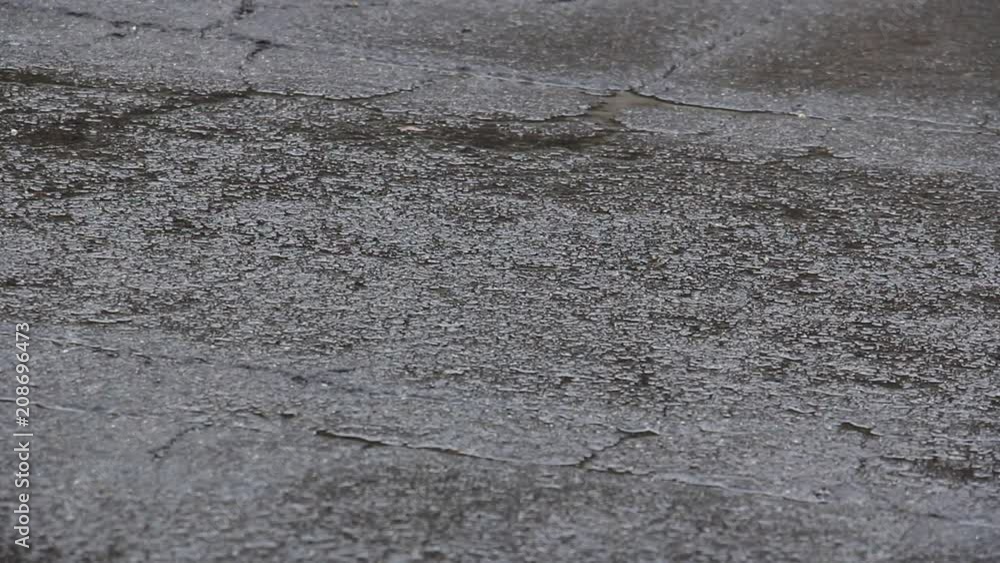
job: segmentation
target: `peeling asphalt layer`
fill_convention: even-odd
[[[13,372],[13,323],[31,322],[32,549],[15,548],[9,525],[0,552],[2,562],[623,561],[1000,562],[1000,186],[1000,5],[993,0],[623,1],[496,0],[379,2],[0,0],[0,321],[0,369]],[[14,431],[14,382],[0,389],[0,424]],[[10,515],[14,482],[4,476],[2,512]],[[9,476],[17,460],[10,452],[0,462]]]

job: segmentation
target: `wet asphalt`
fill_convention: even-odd
[[[168,3],[0,0],[0,349],[2,373],[15,370],[14,324],[31,324],[31,550],[13,546],[14,478],[3,477],[3,562],[582,561],[960,563],[1000,561],[1000,24],[1000,5],[991,0],[629,1],[177,1]],[[0,394],[0,428],[14,433],[15,385],[6,374]],[[18,463],[12,451],[0,460],[8,476]]]

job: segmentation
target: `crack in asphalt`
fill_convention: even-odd
[[[600,455],[611,450],[629,440],[639,438],[660,435],[655,431],[647,429],[639,430],[627,430],[615,427],[619,435],[613,443],[593,450],[576,461],[547,463],[530,461],[514,458],[507,458],[478,454],[447,446],[428,444],[412,444],[404,441],[354,434],[321,428],[314,430],[313,434],[319,437],[361,443],[365,449],[371,447],[385,447],[427,451],[453,456],[470,458],[485,461],[523,465],[554,467],[573,467],[594,472],[643,476],[648,474],[629,470],[595,467],[591,464]]]
[[[169,454],[171,449],[182,439],[189,434],[212,425],[210,422],[206,421],[200,424],[183,428],[176,432],[167,442],[160,446],[153,448],[148,451],[154,461],[158,461],[163,459]]]
[[[516,465],[558,468],[571,468],[597,473],[657,478],[685,486],[718,490],[732,494],[765,497],[780,501],[808,505],[830,505],[830,500],[823,498],[806,498],[765,490],[736,486],[692,475],[672,472],[640,471],[633,469],[606,467],[596,467],[592,464],[596,458],[630,440],[639,438],[660,435],[652,430],[629,430],[613,427],[620,435],[613,443],[594,450],[576,461],[568,462],[542,462],[477,454],[447,446],[412,444],[402,441],[354,434],[326,429],[313,430],[313,434],[319,437],[362,444],[362,449],[377,447],[396,448],[429,452],[484,461]],[[1000,529],[992,523],[974,520],[965,520],[934,512],[911,511],[900,507],[894,507],[889,510],[925,518],[940,519],[959,526],[989,529]]]
[[[620,436],[611,444],[596,449],[575,461],[565,462],[543,462],[512,458],[505,458],[478,454],[451,447],[422,444],[413,444],[400,440],[395,440],[349,433],[326,429],[313,430],[313,434],[319,437],[357,443],[361,444],[364,449],[375,447],[398,448],[419,451],[427,451],[435,453],[484,461],[516,465],[558,468],[571,468],[596,473],[642,477],[654,477],[687,486],[720,490],[734,494],[761,496],[793,503],[814,505],[827,504],[828,500],[803,498],[762,490],[732,486],[724,483],[698,478],[690,475],[675,473],[658,473],[654,471],[641,471],[630,468],[602,467],[594,465],[594,461],[601,455],[631,440],[660,434],[652,430],[627,430],[615,427]]]
[[[35,400],[31,402],[31,406],[34,406],[46,410],[61,411],[65,412],[82,413],[93,412],[87,410],[48,403],[46,403]],[[11,403],[16,403],[16,397],[0,397],[0,402]]]
[[[741,108],[688,102],[681,101],[646,93],[633,89],[625,90],[636,96],[647,99],[655,103],[659,103],[665,106],[669,106],[698,109],[717,112],[731,113],[753,115],[764,115],[786,117],[824,121],[831,120],[829,118],[801,113],[762,109]]]
[[[152,22],[121,19],[112,19],[87,11],[62,8],[33,8],[39,11],[45,11],[52,10],[62,15],[69,17],[103,22],[117,28],[128,27],[150,29],[162,32],[183,33],[196,33],[200,38],[204,38],[209,31],[220,28],[229,23],[235,22],[253,14],[256,9],[254,0],[240,0],[239,4],[234,8],[230,18],[217,20],[199,28],[194,28],[183,26],[169,26]],[[124,37],[127,35],[119,32],[112,32],[107,36]]]
[[[127,122],[135,118],[168,113],[201,105],[257,96],[296,99],[315,99],[348,104],[382,115],[386,113],[380,109],[364,103],[414,91],[434,81],[429,79],[408,86],[371,94],[343,97],[304,92],[290,92],[256,88],[246,75],[246,67],[259,55],[267,50],[289,47],[258,38],[239,66],[238,72],[245,86],[243,90],[210,92],[206,94],[166,89],[152,90],[135,90],[115,88],[91,84],[81,84],[57,79],[45,74],[31,73],[19,80],[10,72],[4,73],[0,70],[0,81],[34,84],[43,82],[49,85],[112,91],[141,93],[186,98],[188,103],[173,103],[160,108],[140,108],[106,119],[106,124]],[[528,119],[520,118],[479,120],[484,122],[537,123],[551,123],[573,121],[590,121],[604,128],[627,133],[645,133],[656,132],[628,126],[619,120],[619,115],[628,108],[667,106],[696,107],[700,109],[716,109],[729,112],[780,115],[793,115],[761,110],[743,110],[678,103],[639,93],[632,90],[620,90],[598,96],[600,100],[582,112],[552,116],[544,119]],[[800,146],[804,153],[788,157],[794,159],[825,156],[830,158],[847,159],[852,157],[836,155],[824,147]],[[581,89],[581,93],[595,95]],[[788,159],[778,159],[773,162],[780,162]],[[240,37],[248,41],[253,38]]]
[[[614,442],[606,446],[599,448],[593,450],[576,463],[576,467],[592,471],[632,474],[632,475],[641,474],[645,475],[647,473],[640,473],[633,470],[620,470],[612,468],[602,468],[594,467],[593,462],[601,455],[617,447],[630,440],[646,437],[659,436],[658,432],[649,429],[633,430],[626,430],[616,427],[613,428],[620,434]]]
[[[361,9],[362,7],[360,4],[359,0],[355,0],[353,3],[341,4],[335,4],[328,7],[332,10],[355,9]],[[373,3],[369,4],[365,7],[389,7],[389,1],[387,0],[385,2]]]
[[[703,48],[697,50],[673,64],[660,76],[660,80],[665,82],[668,78],[684,67],[696,62],[704,56],[717,50],[728,46],[743,37],[752,27],[763,29],[780,21],[779,15],[781,11],[781,7],[774,7],[755,18],[753,26],[745,24],[720,37],[713,38],[707,42]]]
[[[478,454],[453,447],[430,444],[415,444],[400,440],[351,433],[323,428],[313,430],[313,436],[359,444],[364,448],[399,448],[416,451],[425,451],[450,456],[466,458],[482,461],[524,466],[577,469],[585,471],[612,475],[657,478],[680,485],[721,491],[731,494],[763,497],[784,502],[811,505],[830,505],[830,500],[823,498],[804,498],[767,490],[742,487],[694,475],[674,472],[639,471],[632,469],[593,466],[594,461],[600,456],[620,446],[627,441],[660,435],[656,431],[649,429],[632,430],[610,425],[600,424],[616,431],[618,435],[612,443],[598,448],[574,461],[564,462],[543,462]],[[933,511],[917,511],[896,506],[885,509],[917,517],[942,520],[959,526],[995,530],[1000,527],[990,522],[958,518]],[[196,425],[180,428],[165,444],[149,450],[153,462],[161,462],[181,440],[189,434],[213,426],[213,422],[207,420]]]
[[[256,88],[248,83],[247,89],[240,91],[235,97],[250,97],[257,96],[264,97],[314,99],[350,104],[354,104],[358,107],[380,114],[384,113],[380,109],[362,105],[358,103],[387,98],[399,94],[415,91],[421,85],[415,85],[387,91],[357,96],[344,96],[344,97],[304,92],[289,92]]]
[[[288,92],[260,89],[249,86],[243,89],[210,91],[180,90],[165,88],[126,88],[114,85],[91,82],[80,82],[43,73],[21,70],[0,68],[0,83],[17,84],[28,86],[39,84],[51,86],[127,94],[143,94],[168,97],[189,98],[191,103],[187,105],[178,105],[162,112],[149,111],[145,113],[167,113],[209,103],[216,103],[233,99],[243,99],[257,96],[262,97],[316,99],[339,103],[363,102],[385,98],[402,93],[411,92],[431,81],[426,81],[409,86],[376,93],[356,96],[335,96],[303,92]],[[264,40],[252,40],[256,43],[264,43],[267,47],[255,44],[248,53],[245,62],[267,49],[287,48],[287,46]],[[144,109],[140,108],[126,113],[135,116],[144,113]],[[378,109],[364,106],[357,106],[382,114]]]
[[[313,430],[312,434],[319,437],[357,443],[366,448],[375,447],[402,448],[412,450],[422,450],[439,454],[514,465],[577,469],[590,472],[660,479],[686,486],[718,490],[729,494],[746,495],[769,498],[784,502],[812,505],[830,504],[830,500],[822,498],[799,497],[767,490],[732,485],[707,477],[683,473],[635,470],[631,468],[604,467],[596,464],[600,457],[631,440],[660,435],[654,430],[645,428],[633,429],[605,423],[593,422],[617,434],[610,443],[593,449],[585,455],[570,461],[549,463],[523,459],[483,455],[446,445],[411,443],[404,440],[365,435],[323,428]],[[211,430],[220,420],[204,419],[197,422],[188,421],[186,426],[179,429],[163,444],[147,451],[151,461],[159,465],[187,435],[200,430]],[[999,529],[994,523],[976,519],[965,519],[931,511],[912,511],[900,506],[888,508],[894,512],[909,514],[916,517],[939,519],[959,526],[986,529]],[[71,344],[103,351],[111,350],[117,353],[122,349],[78,342]],[[236,409],[232,413],[243,412],[269,419],[268,413],[256,408]],[[38,405],[41,407],[74,412],[86,412],[79,409]],[[68,344],[66,340],[44,339],[55,343]],[[0,396],[0,402],[12,402],[13,398]],[[272,369],[246,364],[247,369]],[[234,425],[233,427],[257,431],[261,430]],[[280,418],[290,418],[286,413],[279,413]],[[863,429],[867,427],[851,424]]]
[[[535,86],[562,88],[601,99],[582,112],[566,113],[542,119],[529,119],[523,118],[484,120],[529,123],[544,123],[578,119],[595,122],[622,132],[639,133],[657,133],[657,131],[627,125],[616,119],[621,110],[631,107],[672,107],[744,115],[756,115],[829,122],[845,119],[865,123],[880,121],[892,121],[912,124],[923,127],[938,127],[945,126],[955,128],[944,132],[956,134],[1000,134],[1000,129],[988,127],[992,117],[987,114],[981,121],[973,125],[935,121],[921,118],[888,115],[844,116],[821,116],[797,112],[735,107],[689,102],[662,97],[633,88],[598,92],[582,85],[534,80],[519,76],[515,77],[400,63],[368,58],[370,62],[388,66],[424,70],[442,75],[451,75],[513,82]],[[431,77],[408,86],[359,96],[339,96],[315,93],[272,90],[255,87],[246,76],[246,67],[263,52],[273,49],[296,49],[292,46],[234,33],[228,36],[230,40],[253,44],[237,68],[237,72],[245,87],[241,90],[205,92],[164,88],[124,88],[113,85],[64,79],[42,72],[24,69],[0,69],[0,82],[22,84],[28,86],[38,84],[124,93],[143,93],[157,95],[200,98],[207,101],[258,96],[286,98],[318,99],[332,102],[351,103],[371,101],[417,90],[437,80]],[[798,156],[792,158],[806,158],[814,156],[825,156],[838,159],[850,159],[855,157],[831,154]],[[385,113],[378,108],[358,104],[362,108],[381,114]],[[162,28],[171,32],[187,28]],[[610,106],[621,105],[614,111],[608,111]],[[620,98],[633,98],[620,104]]]
[[[386,98],[400,94],[405,93],[413,92],[432,82],[432,78],[424,81],[419,81],[409,86],[396,89],[385,92],[362,96],[356,96],[348,98],[332,98],[331,101],[337,101],[345,103],[374,112],[381,115],[385,113],[379,108],[368,106],[362,103]]]
[[[218,29],[227,24],[227,20],[223,19],[219,19],[198,29],[199,39],[205,39],[208,32]]]
[[[240,0],[240,2],[233,10],[232,14],[229,18],[217,20],[199,29],[199,37],[204,39],[207,33],[231,23],[238,21],[254,13],[255,7],[253,0]],[[235,38],[235,34],[231,34],[230,38]]]
[[[603,99],[590,107],[581,117],[610,125],[616,128],[631,131],[645,131],[627,125],[618,119],[619,115],[627,109],[645,107],[682,107],[716,112],[801,118],[824,121],[828,118],[797,113],[758,109],[747,109],[682,102],[644,93],[637,89],[630,88],[613,91],[609,94],[598,96]],[[559,116],[566,118],[570,118],[578,116]],[[588,94],[585,90],[580,90],[581,93]]]
[[[982,120],[977,123],[976,127],[984,132],[1000,136],[1000,128],[990,127],[989,125],[993,120],[993,115],[989,113],[985,113]]]
[[[543,462],[478,454],[453,447],[430,444],[415,444],[404,441],[351,433],[323,428],[312,430],[314,436],[360,444],[365,449],[377,447],[406,449],[416,451],[425,451],[445,455],[513,465],[576,469],[596,473],[656,478],[686,486],[718,490],[732,494],[766,497],[779,501],[811,505],[830,504],[829,500],[822,498],[806,498],[760,489],[742,487],[690,474],[671,472],[642,471],[630,468],[604,467],[594,465],[595,461],[602,455],[631,440],[661,435],[657,431],[650,429],[628,429],[604,423],[596,423],[617,432],[618,436],[609,444],[597,448],[576,460],[565,462]],[[174,447],[189,434],[216,426],[216,420],[204,420],[197,424],[181,428],[163,444],[147,451],[153,462],[160,462],[169,455]],[[987,529],[1000,529],[997,525],[985,521],[962,519],[932,511],[915,511],[896,506],[889,510],[918,517],[938,519],[960,526]],[[236,409],[231,413],[246,412],[270,420],[269,416],[258,409]],[[80,409],[38,405],[42,408],[75,412],[92,412]],[[0,397],[0,402],[13,402],[14,398]],[[256,431],[260,430],[236,425],[232,427]],[[290,418],[284,412],[280,418]]]
[[[122,19],[110,19],[91,12],[68,9],[56,9],[57,13],[74,18],[98,21],[108,24],[117,29],[125,27],[151,29],[162,32],[189,33],[199,32],[201,30],[180,26],[166,26],[152,22],[137,21]],[[105,36],[124,37],[127,35],[119,32],[112,32]]]
[[[984,126],[989,123],[988,119],[973,124],[934,120],[924,117],[917,117],[877,114],[869,114],[861,116],[851,116],[851,119],[866,123],[881,121],[888,121],[906,123],[924,127],[931,131],[952,134],[980,134],[979,130],[1000,135],[1000,129],[991,128]],[[950,129],[933,129],[939,127],[952,128]],[[842,118],[830,118],[832,120]]]
[[[280,47],[267,40],[258,39],[254,41],[253,45],[239,65],[237,71],[240,78],[244,84],[248,93],[253,91],[253,86],[246,74],[246,67],[261,53],[269,49]]]
[[[343,98],[318,94],[280,92],[256,90],[246,77],[246,67],[263,51],[274,48],[293,48],[269,40],[251,37],[233,33],[228,35],[229,40],[253,43],[245,58],[240,63],[237,71],[241,79],[246,86],[245,94],[252,95],[256,93],[289,97],[319,98],[334,101],[364,101],[382,98],[399,93],[413,91],[418,85],[372,95],[360,97]],[[450,69],[417,64],[408,64],[368,57],[371,62],[397,68],[415,69],[446,75],[483,78],[501,81],[508,81],[532,85],[573,89],[588,95],[597,95],[595,91],[578,84],[542,81],[522,76],[506,76],[495,73],[477,73],[467,69]],[[188,33],[197,33],[202,40],[209,31],[223,27],[228,22],[219,20],[197,29],[185,27],[170,27],[150,22],[140,22],[128,20],[113,20],[88,12],[66,9],[62,9],[58,12],[70,17],[104,22],[116,28],[127,27],[151,29],[163,32]],[[239,5],[235,8],[230,21],[237,21],[254,13],[255,9],[254,0],[241,0]],[[667,104],[749,113],[774,113],[765,111],[735,110],[670,102],[629,90],[636,95],[655,100]],[[127,35],[119,32],[113,32],[107,35],[122,38]],[[677,69],[675,65],[668,71],[668,75]],[[616,96],[620,92],[613,92],[606,97]],[[560,117],[575,117],[575,115],[565,115]]]
[[[837,116],[826,117],[798,112],[736,107],[683,101],[646,93],[643,86],[608,92],[569,82],[539,80],[529,76],[491,72],[477,72],[467,67],[447,68],[415,63],[405,63],[385,58],[365,56],[369,62],[398,68],[415,69],[442,75],[482,78],[530,85],[568,89],[589,95],[613,97],[626,92],[661,105],[747,115],[763,115],[822,121],[834,121],[848,117],[853,120],[864,122],[887,120],[915,124],[921,126],[945,126],[957,128],[952,134],[985,133],[1000,135],[1000,129],[988,127],[991,117],[988,113],[980,123],[971,124],[940,122],[926,118],[887,115]],[[256,12],[256,0],[241,0],[233,9],[231,18],[215,21],[199,28],[163,25],[154,22],[107,18],[91,12],[64,8],[27,8],[42,11],[53,11],[68,17],[101,21],[117,29],[130,28],[150,29],[162,32],[196,34],[203,40],[210,31],[251,16]],[[394,90],[369,96],[345,98],[318,94],[255,91],[245,77],[245,66],[262,52],[272,48],[285,48],[296,50],[294,46],[286,45],[267,39],[255,38],[232,32],[227,37],[231,41],[249,42],[253,45],[238,69],[239,76],[247,86],[246,95],[260,94],[324,99],[334,101],[361,101],[412,91],[415,87]],[[660,78],[665,79],[681,70],[682,66],[717,47],[714,42],[706,49],[700,51],[669,67]],[[128,34],[114,31],[104,36],[123,38]],[[739,30],[727,38],[726,42],[739,38],[744,33]],[[638,132],[649,132],[622,125],[623,130]],[[337,7],[361,7],[357,5],[338,5]],[[575,117],[577,114],[566,114],[558,117]]]

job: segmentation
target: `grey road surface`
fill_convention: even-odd
[[[0,17],[0,414],[2,563],[435,561],[988,563],[1000,560],[1000,4],[993,0],[451,0],[211,1],[1,0]],[[30,417],[17,427],[16,325],[27,322]],[[30,489],[16,488],[16,432],[30,432]],[[30,550],[16,545],[17,494],[30,491]]]

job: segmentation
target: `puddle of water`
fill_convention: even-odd
[[[669,104],[655,98],[644,96],[628,91],[619,91],[609,97],[604,98],[602,102],[586,113],[586,119],[598,123],[605,127],[620,128],[623,124],[617,119],[621,114],[630,109],[656,107],[662,107]]]

